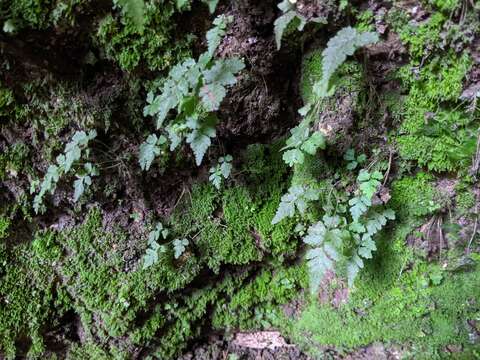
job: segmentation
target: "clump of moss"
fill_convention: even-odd
[[[0,180],[4,180],[8,175],[14,177],[16,177],[19,172],[23,170],[26,165],[28,155],[30,151],[29,147],[24,143],[20,142],[8,147],[6,151],[0,155]]]
[[[8,235],[8,230],[10,226],[10,221],[8,218],[1,216],[0,217],[0,240],[6,238]]]
[[[263,327],[261,322],[266,313],[274,310],[276,306],[286,303],[296,297],[302,288],[308,286],[308,278],[306,268],[300,265],[284,268],[279,268],[277,271],[269,269],[262,270],[252,281],[244,285],[233,293],[228,300],[222,300],[217,303],[214,310],[212,323],[215,328],[222,329],[239,329],[243,330],[259,328]]]
[[[461,2],[458,0],[428,0],[428,4],[432,5],[432,6],[446,14],[450,14],[453,11],[458,8]]]
[[[461,169],[467,166],[475,150],[476,140],[471,115],[456,109],[450,109],[456,103],[462,88],[462,83],[471,64],[469,56],[465,54],[458,58],[451,53],[446,57],[441,58],[436,57],[422,68],[416,77],[406,68],[401,69],[401,77],[404,83],[410,90],[404,102],[404,120],[397,138],[400,153],[404,159],[417,161],[421,166],[426,166],[429,170],[440,171],[449,171]]]
[[[475,212],[476,198],[474,191],[473,193],[472,184],[461,182],[455,187],[456,195],[455,197],[456,209],[459,215],[467,215],[471,213]]]
[[[179,36],[176,30],[175,22],[173,18],[177,11],[173,2],[164,2],[160,5],[155,1],[146,2],[145,25],[143,32],[139,32],[134,22],[128,18],[120,18],[109,15],[102,20],[99,26],[96,38],[99,44],[104,47],[107,58],[115,61],[123,70],[132,71],[141,66],[152,71],[161,71],[167,69],[181,60],[189,54],[189,48],[192,38],[188,36]]]
[[[433,51],[437,45],[441,42],[440,35],[441,30],[444,23],[447,19],[441,12],[435,12],[427,21],[419,25],[416,25],[412,23],[408,23],[403,26],[400,32],[400,38],[403,43],[408,46],[410,56],[418,63],[426,55]]]
[[[408,176],[393,182],[391,194],[392,197],[390,203],[400,217],[405,219],[425,216],[439,209],[439,205],[435,202],[438,195],[433,183],[434,177],[426,173],[420,172],[414,176]]]
[[[5,88],[0,85],[0,117],[8,116],[14,103],[14,99],[13,92],[9,89]]]
[[[62,27],[71,26],[76,22],[76,17],[80,11],[88,2],[88,0],[66,0],[59,2],[53,2],[49,0],[17,0],[19,1],[5,2],[1,5],[0,10],[2,14],[1,20],[9,22],[15,32],[26,28],[42,30],[52,27]]]
[[[374,20],[375,20],[374,15],[372,10],[368,9],[359,13],[356,17],[357,18],[356,29],[361,32],[371,31],[375,31]]]
[[[32,357],[40,356],[45,350],[44,340],[42,332],[47,323],[51,326],[55,326],[68,306],[68,300],[63,292],[57,288],[57,280],[52,268],[53,262],[58,261],[60,253],[54,244],[55,233],[48,232],[36,235],[32,245],[26,244],[18,246],[13,249],[2,248],[0,252],[0,296],[3,300],[0,306],[0,351],[9,359],[13,359],[17,354],[28,355]]]

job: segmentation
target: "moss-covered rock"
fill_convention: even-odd
[[[193,38],[186,34],[180,35],[177,30],[177,23],[173,20],[178,11],[174,1],[162,1],[154,0],[146,3],[145,14],[145,23],[143,31],[139,31],[135,23],[129,18],[108,15],[101,21],[95,38],[103,48],[107,57],[117,63],[123,70],[130,71],[143,67],[151,71],[163,71],[174,65],[189,54],[189,46]]]

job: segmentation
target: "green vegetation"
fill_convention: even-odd
[[[237,347],[229,344],[239,331],[279,330],[288,342],[312,358],[390,356],[409,359],[476,358],[480,356],[480,296],[479,191],[480,151],[478,98],[480,69],[475,45],[480,42],[479,7],[475,2],[451,0],[392,3],[335,1],[221,2],[217,0],[117,0],[99,3],[87,0],[20,0],[1,3],[0,70],[0,358],[126,360],[132,358],[161,359],[222,357],[237,358]],[[251,357],[283,358],[278,349],[244,350]],[[209,344],[212,333],[222,339]]]
[[[226,88],[232,86],[238,81],[234,76],[244,68],[244,62],[237,58],[225,59],[214,59],[214,54],[224,35],[227,25],[232,22],[233,18],[222,15],[213,20],[214,27],[207,32],[208,51],[201,54],[197,62],[190,58],[172,68],[160,94],[156,96],[150,91],[147,100],[149,105],[145,107],[144,115],[156,116],[156,130],[165,129],[170,143],[169,151],[174,151],[184,140],[189,144],[195,156],[196,165],[201,165],[204,156],[211,143],[211,139],[216,136],[215,126],[218,120],[214,113],[218,109],[227,92]],[[144,145],[140,155],[140,163],[143,169],[148,169],[155,155],[159,155],[160,151],[157,144],[165,143],[165,136],[156,141],[150,141],[149,146]],[[171,121],[167,119],[169,112],[174,109],[177,111],[177,116]],[[167,120],[169,124],[163,124]]]
[[[178,36],[177,27],[174,18],[178,11],[172,0],[163,2],[160,7],[156,1],[147,1],[143,10],[145,14],[140,22],[140,30],[138,17],[120,17],[110,14],[101,19],[95,39],[104,49],[107,58],[113,60],[124,70],[133,71],[139,68],[145,68],[152,71],[161,71],[166,70],[189,55],[189,45],[193,39],[187,35],[182,37]]]

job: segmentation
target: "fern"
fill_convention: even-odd
[[[233,159],[232,155],[227,155],[224,157],[219,158],[218,164],[210,169],[210,174],[209,179],[216,188],[219,190],[224,179],[227,180],[230,175],[232,169],[232,165],[231,163]]]
[[[357,168],[357,166],[363,164],[366,160],[366,155],[364,154],[358,155],[360,156],[355,156],[355,152],[354,149],[348,149],[345,154],[344,156],[344,160],[348,161],[347,165],[347,169],[349,170],[353,170]]]
[[[274,25],[275,41],[276,39],[277,50],[281,49],[281,41],[285,31],[292,22],[297,21],[297,30],[302,31],[308,21],[313,22],[322,23],[326,23],[325,18],[316,18],[308,19],[306,18],[296,11],[296,0],[283,0],[278,4],[278,8],[282,11],[283,14],[275,20]]]
[[[174,150],[184,141],[189,144],[194,154],[197,166],[201,164],[207,150],[211,144],[211,139],[216,136],[215,126],[219,122],[214,113],[219,107],[227,92],[227,88],[235,84],[237,80],[235,75],[245,67],[243,61],[237,58],[227,59],[212,59],[228,24],[233,18],[222,15],[214,20],[215,27],[207,32],[208,51],[200,55],[198,61],[188,59],[173,67],[164,83],[162,93],[156,96],[152,93],[148,94],[147,100],[148,104],[144,110],[144,115],[157,116],[156,129],[164,129],[170,143],[170,151]],[[140,165],[146,170],[159,153],[158,144],[154,142],[154,138],[149,138],[140,148]],[[177,116],[167,121],[168,116],[175,108]]]
[[[156,225],[154,230],[149,233],[148,240],[148,247],[145,254],[143,258],[143,269],[146,269],[151,266],[158,262],[159,257],[159,253],[165,253],[167,248],[163,245],[161,245],[157,242],[160,238],[167,239],[170,230],[166,229],[159,221]]]
[[[157,156],[161,153],[161,149],[160,145],[167,143],[167,138],[162,135],[158,138],[156,134],[152,134],[148,136],[145,142],[141,144],[140,149],[139,158],[139,162],[142,170],[148,170],[156,156]]]
[[[351,288],[356,277],[364,265],[364,259],[371,259],[377,248],[373,237],[386,225],[388,220],[395,220],[395,213],[390,209],[386,209],[381,206],[372,206],[371,199],[377,189],[383,176],[378,170],[371,173],[366,170],[361,169],[357,178],[359,188],[354,197],[349,200],[351,218],[347,216],[346,210],[341,203],[334,209],[324,207],[329,212],[334,211],[334,215],[324,215],[322,220],[311,226],[302,241],[311,247],[307,252],[306,257],[309,269],[312,292],[316,292],[327,270],[340,273],[345,272]],[[342,216],[336,213],[336,209],[346,215]]]
[[[378,171],[371,173],[363,169],[359,173],[357,180],[361,194],[359,196],[352,198],[349,202],[350,208],[350,212],[354,220],[358,220],[359,217],[366,213],[368,209],[371,205],[371,200],[373,196],[376,192],[381,184],[380,180],[383,180],[383,175]]]
[[[308,233],[303,239],[304,243],[312,247],[307,251],[306,256],[310,277],[310,288],[314,294],[318,289],[323,277],[327,271],[333,271],[336,263],[340,258],[342,243],[342,231],[338,228],[340,224],[341,220],[339,216],[330,217],[325,215],[322,221],[317,222],[308,229]]]
[[[173,242],[174,254],[174,258],[176,259],[180,258],[185,251],[187,246],[189,245],[189,241],[186,239],[175,239]]]
[[[290,187],[288,193],[282,196],[281,201],[278,208],[276,213],[271,223],[275,224],[288,217],[293,217],[295,214],[295,210],[298,210],[302,215],[306,211],[308,202],[318,200],[319,198],[319,193],[317,190],[310,188],[306,186],[295,185]]]
[[[326,142],[324,136],[319,132],[314,132],[310,134],[309,121],[302,121],[298,126],[290,130],[291,135],[286,142],[286,146],[281,150],[287,150],[283,155],[283,160],[290,166],[297,164],[303,164],[305,158],[305,154],[315,155],[318,149],[326,149]]]
[[[370,32],[359,33],[355,28],[347,27],[342,29],[332,38],[328,41],[326,49],[322,53],[323,58],[322,67],[322,78],[314,84],[313,89],[315,94],[319,97],[325,97],[329,95],[330,81],[334,73],[343,63],[346,60],[347,56],[351,56],[360,47],[377,42],[379,38],[376,33]]]
[[[86,153],[88,157],[88,147],[89,141],[93,140],[97,135],[95,130],[91,130],[88,134],[84,131],[77,131],[74,135],[71,140],[65,147],[64,153],[60,155],[56,158],[56,163],[49,166],[44,178],[40,183],[34,182],[31,185],[31,193],[37,193],[34,198],[33,207],[36,213],[44,212],[45,208],[43,202],[46,193],[53,194],[61,177],[67,174],[71,171],[74,164],[82,158],[82,154]],[[75,183],[75,189],[74,200],[77,201],[79,197],[83,192],[87,186],[91,185],[91,176],[98,175],[96,170],[91,164],[85,167],[86,174],[79,173],[77,181]]]
[[[208,31],[207,30],[206,36],[208,48],[208,52],[207,53],[210,58],[212,58],[217,48],[220,44],[221,40],[226,33],[226,29],[228,25],[233,21],[233,17],[231,16],[219,15],[213,22],[214,27]]]
[[[76,174],[77,179],[74,182],[74,202],[78,201],[85,191],[92,183],[92,176],[98,176],[99,173],[97,168],[91,163],[86,163],[83,170]]]

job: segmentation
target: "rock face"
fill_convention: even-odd
[[[0,359],[133,360],[337,359],[470,358],[478,357],[480,296],[479,187],[480,8],[475,1],[445,0],[400,1],[266,0],[114,0],[14,0],[0,3]],[[343,29],[354,36],[342,39],[347,57],[339,56],[325,96],[313,96],[326,71],[322,53]],[[209,85],[208,96],[223,95],[218,111],[211,111],[198,93]],[[146,145],[152,158],[150,170],[142,171],[138,155]],[[223,69],[227,61],[236,56],[245,63],[243,71]],[[223,33],[211,58],[202,57],[216,33]],[[169,110],[163,123],[158,125],[156,115],[173,100],[179,105]],[[196,166],[192,143],[206,152],[201,165]],[[275,30],[287,19],[280,47],[277,51]],[[380,37],[376,43],[354,44],[363,34]],[[167,78],[177,85],[175,93],[162,97]],[[222,14],[233,19],[223,29],[215,19]],[[98,135],[79,146],[81,135],[92,131]],[[34,209],[34,198],[42,192],[43,206]],[[299,109],[310,103],[308,117]]]

